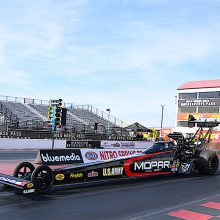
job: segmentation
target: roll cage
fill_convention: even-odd
[[[207,146],[210,141],[212,132],[213,132],[214,127],[218,126],[220,124],[220,120],[216,119],[209,119],[205,118],[195,119],[193,115],[189,115],[188,121],[188,125],[189,127],[193,127],[197,126],[198,128],[194,135],[190,138],[185,138],[183,134],[179,132],[174,132],[168,135],[169,138],[173,139],[176,143],[176,148],[174,152],[174,158],[182,160],[194,159],[199,156],[199,153],[203,150],[207,149]],[[204,128],[208,128],[208,130],[204,132]]]

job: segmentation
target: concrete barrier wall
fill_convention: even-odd
[[[4,150],[21,149],[29,149],[27,150],[34,149],[32,150],[41,149],[47,149],[52,147],[52,140],[48,139],[15,139],[1,138],[0,141],[0,150]],[[57,148],[65,149],[66,147],[66,140],[55,140],[54,144],[54,148],[59,149]]]
[[[52,146],[52,140],[50,139],[16,139],[4,138],[0,138],[0,150],[14,150],[21,149],[19,150],[26,149],[31,150],[31,149],[35,150],[42,149],[50,149]],[[151,141],[145,142],[147,141],[101,141],[101,144],[97,145],[97,147],[101,147],[107,149],[135,149],[145,149],[154,143]],[[66,140],[59,140],[55,139],[54,149],[66,149]],[[79,140],[78,142],[83,142]],[[78,148],[80,147],[75,147]]]

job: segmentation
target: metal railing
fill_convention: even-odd
[[[110,114],[89,104],[83,105],[76,105],[72,103],[67,103],[63,102],[63,106],[67,108],[78,109],[80,109],[87,110],[100,117],[104,119],[110,123],[112,123],[121,128],[124,128],[128,126],[129,125],[125,122],[119,119],[118,119]],[[0,99],[1,101],[12,102],[18,102],[28,104],[48,105],[49,105],[49,100],[43,100],[28,98],[18,97],[10,96],[6,96],[0,95]]]
[[[7,108],[2,104],[0,102],[0,128],[1,126],[0,130],[5,130],[7,131],[11,129],[16,129],[18,125],[18,119],[16,115],[15,115]]]

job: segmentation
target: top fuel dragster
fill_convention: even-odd
[[[181,133],[173,133],[168,136],[175,142],[167,141],[156,142],[141,153],[135,155],[131,155],[107,161],[89,163],[75,166],[73,165],[56,169],[52,169],[48,166],[42,165],[36,167],[32,164],[28,162],[23,162],[16,167],[13,176],[2,174],[0,174],[0,183],[21,189],[24,194],[36,192],[39,193],[48,193],[53,185],[58,185],[71,184],[95,180],[127,177],[138,177],[158,175],[185,174],[190,174],[195,173],[207,175],[212,175],[216,173],[219,164],[219,160],[216,152],[207,149],[207,147],[213,127],[220,123],[216,122],[209,122],[211,123],[197,121],[190,115],[189,120],[190,125],[201,125],[195,135],[190,139],[185,139]],[[208,133],[203,134],[203,127],[209,127]]]

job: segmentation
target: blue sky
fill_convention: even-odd
[[[195,80],[220,79],[220,64],[219,60],[220,50],[220,0],[214,0],[65,0],[9,0],[0,2],[0,79],[1,95],[8,95],[41,99],[62,98],[66,102],[71,102],[75,104],[91,104],[103,110],[110,108],[111,114],[128,123],[139,122],[146,126],[160,126],[161,104],[165,104],[164,117],[164,126],[174,126],[175,114],[175,102],[176,88],[187,81]]]

